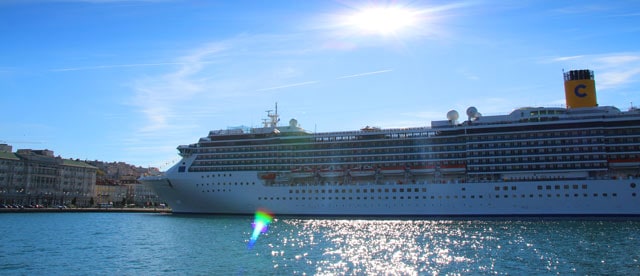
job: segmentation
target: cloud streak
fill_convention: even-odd
[[[290,84],[273,87],[266,88],[255,90],[257,92],[267,91],[274,90],[282,89],[300,86],[309,85],[319,83],[318,81],[306,81],[308,82],[303,82]]]
[[[391,72],[394,71],[391,69],[387,69],[383,70],[369,72],[361,73],[349,75],[337,77],[336,79],[344,79],[360,77],[366,76],[379,74]]]
[[[563,63],[567,63],[572,68],[588,68],[596,71],[597,86],[599,90],[613,90],[625,87],[631,84],[639,81],[640,75],[640,52],[633,52],[629,53],[613,53],[573,56],[552,58],[552,62]]]
[[[81,67],[59,68],[55,69],[51,69],[48,71],[53,72],[77,71],[91,70],[112,69],[117,68],[140,67],[160,66],[173,65],[185,65],[185,63],[177,62],[165,62],[163,63],[147,63],[129,64],[107,65],[101,65]]]

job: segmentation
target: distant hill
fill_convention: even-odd
[[[98,168],[96,179],[96,184],[101,185],[114,185],[125,184],[138,183],[137,179],[144,175],[153,174],[159,174],[159,168],[151,167],[146,168],[132,165],[122,162],[105,162],[95,160],[97,161],[85,161],[86,163]]]

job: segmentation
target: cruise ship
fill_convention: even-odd
[[[432,121],[430,127],[383,129],[376,127],[366,127],[355,131],[316,133],[303,130],[293,118],[288,125],[280,126],[278,112],[269,111],[262,127],[240,128],[211,131],[196,143],[177,146],[181,160],[161,175],[143,177],[141,181],[151,186],[169,205],[174,213],[251,214],[260,208],[269,210],[277,215],[340,216],[545,216],[553,215],[626,216],[640,215],[640,110],[632,107],[626,111],[610,106],[598,106],[593,70],[573,70],[564,73],[566,107],[527,107],[517,109],[506,115],[482,116],[475,107],[469,107],[463,120],[455,109],[448,112],[441,121]]]

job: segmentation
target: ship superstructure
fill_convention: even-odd
[[[317,133],[305,132],[294,118],[285,126],[278,126],[279,114],[269,111],[263,127],[212,131],[196,143],[177,147],[183,159],[163,175],[144,178],[177,213],[191,213],[251,214],[258,208],[266,208],[277,214],[304,215],[640,215],[640,199],[635,178],[640,175],[640,110],[621,111],[614,107],[598,107],[595,98],[595,82],[591,70],[575,70],[564,73],[567,108],[530,107],[517,109],[507,115],[482,116],[474,106],[466,110],[467,119],[460,121],[458,111],[449,111],[446,120],[432,122],[430,127],[387,129],[366,127],[356,131]]]

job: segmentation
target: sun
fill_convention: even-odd
[[[364,34],[372,34],[385,36],[398,34],[414,26],[418,20],[417,12],[411,9],[400,6],[371,6],[360,8],[354,13],[346,16],[344,18],[343,24],[355,30]]]

